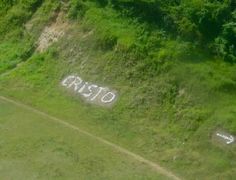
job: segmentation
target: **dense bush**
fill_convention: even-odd
[[[69,13],[68,13],[70,18],[74,19],[83,17],[87,9],[86,4],[82,1],[75,0],[71,0],[70,2],[70,6]]]
[[[22,26],[32,15],[42,3],[44,1],[40,0],[26,0],[18,1],[10,0],[8,1],[4,0],[2,4],[0,4],[0,8],[2,6],[4,10],[0,10],[0,14],[3,13],[2,17],[0,17],[0,38],[3,38],[9,31],[9,29],[14,29],[14,30],[19,32],[19,29],[23,27]]]
[[[202,47],[205,48],[231,62],[235,62],[236,56],[235,44],[236,24],[235,26],[236,18],[236,10],[235,12],[236,2],[233,0],[169,0],[164,1],[160,0],[70,0],[69,18],[82,18],[91,5],[93,3],[102,8],[109,6],[120,12],[121,15],[131,17],[134,21],[138,20],[145,24],[148,31],[154,31],[157,27],[164,29],[170,35],[173,37],[179,36],[185,40],[198,44]],[[44,1],[40,0],[2,0],[0,4],[0,16],[7,16],[4,21],[0,19],[1,30],[0,35],[6,33],[4,26],[14,28],[14,26],[24,23],[40,5]],[[7,11],[11,11],[11,13],[6,13]]]
[[[215,52],[231,62],[236,62],[236,11],[234,11],[233,16],[233,21],[225,23],[223,26],[220,36],[215,39],[214,48]]]
[[[161,27],[174,36],[179,36],[188,41],[194,42],[200,45],[204,48],[212,49],[214,47],[212,52],[223,57],[226,61],[235,61],[235,27],[235,12],[236,2],[233,0],[182,0],[184,1],[177,0],[173,1],[149,0],[107,0],[105,4],[111,3],[112,7],[120,11],[124,14],[132,17],[150,25],[154,25],[153,29],[155,29],[155,25]]]

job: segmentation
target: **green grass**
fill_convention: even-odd
[[[20,41],[14,41],[12,42],[6,41],[0,44],[0,55],[1,53],[0,62],[1,60],[0,69],[0,74],[13,69],[17,67],[16,66],[22,62],[26,61],[32,54],[32,52],[34,49],[34,47],[32,43],[29,42],[31,41],[26,42]]]
[[[69,34],[74,36],[70,39],[65,41],[68,37],[64,37],[54,48],[43,54],[35,54],[22,66],[0,81],[5,85],[1,87],[1,93],[15,98],[21,100],[55,116],[60,117],[89,131],[119,144],[130,150],[143,155],[147,158],[160,163],[164,166],[169,168],[182,177],[189,179],[196,177],[213,179],[218,178],[229,178],[234,175],[233,171],[235,156],[234,151],[236,147],[219,147],[211,142],[210,134],[214,132],[215,128],[225,128],[234,131],[232,124],[234,116],[231,111],[227,110],[231,115],[224,114],[230,105],[232,110],[234,109],[234,102],[230,95],[227,97],[224,93],[220,97],[218,92],[213,91],[210,97],[206,94],[207,89],[202,87],[205,82],[198,78],[196,78],[199,73],[203,75],[211,69],[214,73],[215,68],[211,68],[213,63],[191,63],[188,64],[178,63],[172,71],[147,80],[138,80],[136,85],[134,79],[127,79],[123,76],[117,76],[128,69],[114,61],[105,58],[109,57],[109,51],[103,55],[104,51],[94,50],[91,42],[93,38],[82,39],[83,31],[78,31],[80,26],[75,26]],[[82,78],[103,85],[107,85],[119,91],[119,99],[116,105],[111,109],[105,109],[87,104],[77,97],[70,95],[59,85],[63,77],[74,72],[79,72]],[[176,98],[174,103],[172,102],[176,90],[171,83],[177,81],[181,82],[181,88],[185,89],[185,95]],[[67,52],[73,47],[77,52],[76,48],[84,48],[80,57],[74,57]],[[213,111],[220,107],[222,102],[226,108],[220,111]],[[89,59],[83,65],[83,69],[80,65],[87,55]],[[212,97],[216,95],[219,97],[218,102]],[[173,76],[177,76],[179,78],[173,81]],[[216,123],[214,116],[218,116]],[[187,73],[190,69],[192,73]],[[227,101],[222,101],[226,97]],[[226,115],[229,123],[225,119]],[[189,75],[186,79],[186,73]]]
[[[167,179],[145,165],[129,157],[118,152],[112,148],[76,131],[32,112],[1,100],[0,101],[0,128],[1,130],[0,135],[1,139],[0,144],[0,178],[3,179],[77,179],[160,179]]]
[[[81,127],[90,132],[105,138],[158,163],[171,170],[179,176],[188,179],[234,179],[236,163],[235,146],[223,146],[212,142],[211,135],[218,129],[223,129],[236,135],[235,109],[236,105],[235,82],[235,64],[230,64],[214,57],[199,49],[195,45],[179,39],[170,38],[167,33],[160,29],[151,32],[145,29],[145,26],[122,16],[117,12],[109,8],[105,10],[94,6],[85,12],[79,22],[71,20],[69,30],[62,39],[51,47],[46,52],[41,54],[34,52],[23,65],[17,68],[8,75],[0,77],[0,93],[36,107],[41,110]],[[119,97],[117,102],[113,108],[109,109],[88,104],[78,97],[70,94],[61,87],[60,83],[63,78],[72,73],[78,73],[83,79],[103,86],[107,86],[118,91]],[[44,4],[35,13],[32,19],[33,29],[28,33],[36,41],[41,29],[53,19],[52,15],[56,5],[49,6]],[[0,44],[4,53],[0,55],[0,65],[5,72],[9,69],[1,64],[10,63],[19,50],[7,41]],[[45,7],[50,7],[48,11]]]

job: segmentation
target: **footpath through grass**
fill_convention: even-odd
[[[138,162],[132,158],[122,154],[111,148],[91,138],[79,133],[74,130],[52,121],[35,113],[2,100],[0,100],[0,157],[0,179],[18,179],[16,180],[25,179],[169,179],[160,175],[149,167],[143,164]]]
[[[125,148],[155,162],[169,169],[179,176],[188,179],[233,179],[236,175],[236,144],[228,145],[213,142],[212,135],[218,130],[224,130],[231,134],[236,134],[236,64],[227,62],[207,52],[200,44],[186,40],[180,36],[176,38],[174,33],[158,25],[150,24],[142,19],[133,17],[132,11],[118,7],[111,5],[106,6],[89,1],[71,0],[69,6],[54,0],[25,0],[18,3],[7,11],[7,16],[0,16],[1,31],[0,56],[0,94],[28,104],[49,114],[58,117]],[[112,108],[104,108],[86,103],[79,97],[66,91],[60,84],[63,78],[74,73],[78,74],[84,80],[117,90],[118,100]],[[55,21],[61,11],[68,26],[64,36],[42,53],[36,51],[38,39],[45,26],[50,27]],[[27,1],[31,7],[32,2],[44,2],[32,10],[25,5]],[[151,7],[138,6],[145,9],[143,16]],[[178,21],[189,28],[188,21]],[[205,3],[206,7],[211,7],[209,3]]]

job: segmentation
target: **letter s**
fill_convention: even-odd
[[[95,85],[92,85],[88,86],[89,93],[83,93],[82,95],[87,98],[91,96],[92,94],[92,88],[97,88],[99,86]]]

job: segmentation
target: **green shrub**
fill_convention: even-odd
[[[215,39],[215,41],[213,45],[214,47],[215,53],[216,53],[221,56],[225,59],[230,62],[236,62],[236,12],[235,10],[232,14],[234,21],[230,22],[227,23],[223,25],[223,29],[221,35]]]
[[[27,22],[36,10],[41,5],[42,1],[43,0],[23,0],[21,1],[11,1],[15,3],[10,3],[10,5],[6,14],[6,15],[1,18],[0,19],[0,39],[4,37],[9,31],[15,29],[13,30],[21,29],[23,24]]]
[[[69,18],[74,19],[80,18],[79,19],[83,17],[87,9],[86,3],[80,0],[71,0],[70,2],[70,6],[68,14]]]

